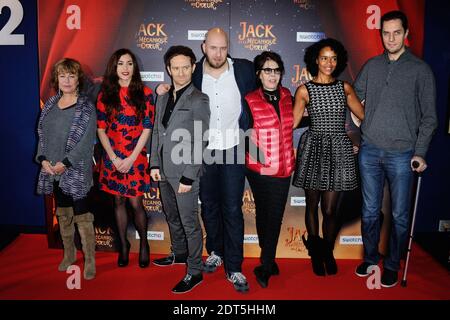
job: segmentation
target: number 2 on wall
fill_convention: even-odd
[[[25,39],[24,34],[11,34],[20,24],[23,18],[23,8],[21,4],[18,0],[0,0],[0,16],[4,7],[9,7],[11,14],[9,19],[4,26],[0,30],[0,45],[25,45]]]

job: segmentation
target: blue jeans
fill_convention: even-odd
[[[214,164],[204,164],[204,172],[200,179],[200,189],[201,211],[202,218],[206,233],[206,248],[209,255],[213,250],[216,255],[223,257],[226,272],[241,272],[243,255],[244,222],[242,208],[242,201],[245,183],[245,164]],[[215,150],[216,155],[222,153],[225,155],[224,151]],[[229,150],[237,150],[235,148]]]
[[[413,172],[410,166],[410,161],[413,155],[413,150],[401,152],[390,151],[386,151],[366,142],[362,142],[359,154],[359,161],[363,199],[362,220],[362,237],[364,248],[364,261],[371,264],[378,264],[380,257],[379,258],[378,246],[380,238],[380,213],[382,205],[384,183],[386,178],[389,184],[391,198],[392,216],[392,221],[391,232],[389,240],[389,248],[383,263],[385,268],[397,272],[400,268],[400,261],[402,254],[405,250],[408,237],[409,219],[410,197],[413,178]]]

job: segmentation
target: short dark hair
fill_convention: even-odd
[[[83,89],[85,81],[85,75],[82,69],[81,65],[77,60],[70,58],[64,58],[55,63],[52,70],[50,82],[51,87],[57,92],[59,91],[59,86],[58,77],[61,72],[66,72],[77,75],[78,79],[78,90],[80,91]]]
[[[397,19],[401,20],[402,26],[403,27],[405,32],[408,30],[408,21],[407,17],[402,11],[396,10],[394,11],[390,11],[386,13],[381,17],[380,22],[380,34],[382,33],[383,23],[386,21]]]
[[[191,48],[190,48],[186,46],[179,45],[175,46],[172,46],[168,49],[164,55],[164,62],[167,68],[168,67],[170,66],[170,60],[174,57],[180,55],[182,55],[190,58],[191,61],[191,65],[194,65],[196,62],[196,57]]]
[[[341,42],[335,39],[331,38],[327,38],[319,41],[308,47],[305,52],[304,59],[307,69],[312,76],[316,76],[318,73],[318,66],[316,61],[318,57],[321,50],[326,47],[330,47],[337,55],[337,64],[332,76],[336,78],[343,72],[347,65],[348,57],[347,51]]]
[[[262,86],[261,79],[260,81],[259,75],[266,61],[271,60],[277,63],[281,73],[279,84],[281,84],[282,78],[283,75],[285,71],[283,62],[280,55],[272,51],[263,51],[261,54],[257,55],[254,59],[254,64],[255,72],[257,76],[257,79],[256,79],[258,87]]]

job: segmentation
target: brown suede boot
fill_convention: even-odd
[[[84,214],[74,216],[75,222],[77,225],[81,240],[83,253],[84,253],[84,272],[83,270],[84,279],[89,280],[94,279],[96,275],[95,256],[95,251],[96,241],[95,232],[93,224],[94,218],[93,214],[88,212]]]
[[[58,207],[56,210],[56,216],[58,217],[58,221],[64,250],[64,254],[62,262],[59,264],[58,269],[60,271],[66,271],[69,266],[76,262],[76,256],[77,250],[74,241],[74,237],[75,231],[74,222],[73,207]]]

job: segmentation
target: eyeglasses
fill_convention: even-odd
[[[279,68],[262,68],[261,70],[267,75],[269,75],[273,73],[273,74],[277,75],[281,75],[281,69]]]

